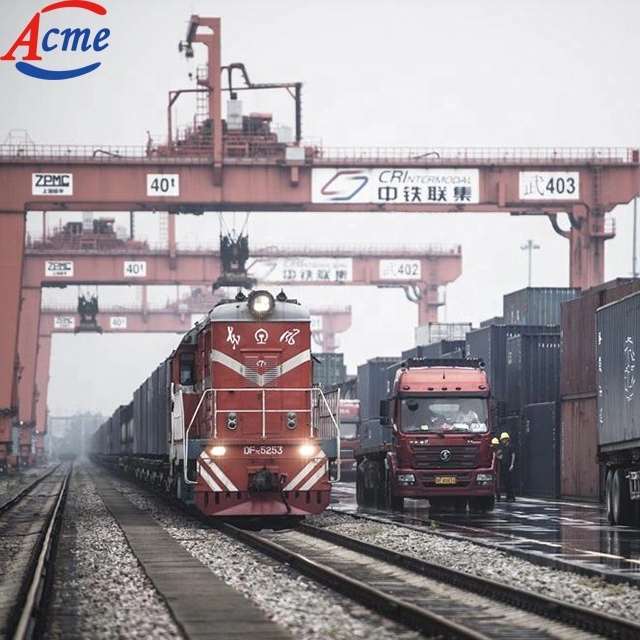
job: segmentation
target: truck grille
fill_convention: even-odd
[[[417,447],[412,447],[412,452],[415,457],[415,469],[471,469],[477,467],[478,447],[471,445],[462,445],[449,447],[443,445],[439,446]],[[448,460],[441,459],[441,452],[448,450],[451,454]]]

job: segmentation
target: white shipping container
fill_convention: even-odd
[[[424,346],[438,342],[442,340],[465,340],[467,332],[471,331],[472,327],[472,323],[429,323],[415,327],[415,346]]]

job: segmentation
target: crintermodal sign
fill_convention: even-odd
[[[480,202],[479,169],[415,168],[377,168],[373,169],[317,168],[312,171],[312,203],[377,204],[401,204],[405,205],[444,204],[475,204]]]

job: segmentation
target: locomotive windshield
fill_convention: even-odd
[[[399,420],[398,426],[403,433],[429,433],[460,432],[487,433],[488,402],[486,398],[443,396],[441,397],[405,397],[401,400]]]

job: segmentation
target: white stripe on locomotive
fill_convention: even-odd
[[[299,353],[280,365],[263,374],[260,374],[220,351],[213,349],[210,355],[211,362],[217,362],[225,366],[258,386],[262,387],[295,368],[311,359],[311,353],[309,349]]]
[[[322,475],[326,461],[326,456],[324,452],[320,451],[317,456],[308,463],[284,488],[285,491],[289,491],[298,489],[299,490],[304,490],[308,489],[308,482],[298,488],[298,487],[310,473],[320,465],[321,465],[320,469],[311,477],[315,478],[318,472]],[[303,489],[304,486],[307,489]]]

